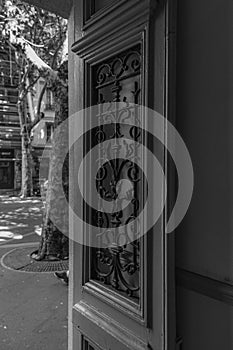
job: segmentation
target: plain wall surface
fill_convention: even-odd
[[[232,72],[233,58],[233,0],[208,0],[202,1],[178,0],[178,38],[177,61],[177,127],[186,143],[192,159],[194,171],[194,187],[193,198],[187,214],[182,223],[178,228],[176,237],[177,247],[177,265],[202,274],[221,280],[233,280],[233,245],[232,222],[233,217],[232,198],[233,168],[233,76]]]
[[[192,159],[194,170],[194,189],[193,198],[188,212],[176,233],[176,263],[178,267],[221,281],[233,284],[233,209],[232,205],[233,191],[233,54],[233,0],[178,0],[177,55],[177,128],[181,134],[189,150]],[[183,350],[233,350],[233,308],[229,305],[182,288],[177,288],[177,334],[184,338]]]
[[[178,333],[183,339],[182,350],[233,350],[233,308],[225,304],[194,292],[179,288],[178,289],[178,298],[177,305],[180,311],[178,321]]]

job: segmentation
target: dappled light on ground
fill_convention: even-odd
[[[43,206],[41,200],[36,198],[21,199],[20,197],[12,197],[4,195],[0,196],[0,245],[16,240],[19,241],[30,235],[39,234],[42,222],[42,214],[43,216],[42,208]]]
[[[1,195],[0,198],[1,202],[3,202],[5,204],[13,204],[11,203],[17,204],[21,204],[19,205],[26,204],[31,204],[29,205],[36,204],[41,203],[41,202],[40,198],[21,198],[17,196],[14,196],[10,197],[6,195]]]

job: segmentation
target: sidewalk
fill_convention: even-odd
[[[0,269],[0,275],[1,279],[0,288],[0,350],[22,350],[26,349],[35,350],[67,350],[67,300],[68,288],[55,278],[53,273],[44,273],[20,272],[3,267],[1,262]],[[35,234],[35,230],[40,227],[42,218],[41,207],[41,201],[37,198],[26,200],[21,199],[4,195],[0,197],[0,259],[9,252],[18,247],[32,247],[32,251],[36,249],[40,238]]]
[[[40,198],[22,199],[16,196],[0,195],[0,246],[10,243],[16,243],[33,242],[38,241],[38,237],[35,233],[35,230],[41,226],[42,220],[42,204]]]

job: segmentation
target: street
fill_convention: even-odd
[[[49,350],[67,350],[67,298],[68,288],[55,278],[54,273],[42,272],[37,273],[17,271],[11,268],[11,260],[17,260],[17,256],[3,260],[5,257],[17,250],[22,252],[26,250],[32,252],[36,250],[39,244],[40,238],[34,231],[38,232],[42,221],[42,204],[39,198],[26,199],[22,199],[5,195],[0,195],[0,257],[1,261],[0,270],[0,275],[1,279],[0,290],[0,349],[21,350],[27,349],[34,350],[42,349]],[[5,260],[9,262],[9,267],[4,264]],[[18,261],[12,261],[12,265],[16,263]]]

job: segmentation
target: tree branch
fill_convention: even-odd
[[[46,81],[42,89],[38,100],[37,107],[37,115],[39,116],[40,114],[41,106],[44,95],[48,84],[47,83]]]
[[[27,95],[30,89],[36,84],[40,77],[40,75],[35,79],[28,85],[24,91],[24,93],[22,97],[23,100]]]
[[[42,102],[46,89],[48,85],[48,84],[46,81],[45,83],[39,97],[37,107],[37,113],[38,117],[40,115],[40,111]],[[57,49],[56,49],[51,62],[51,67],[53,71],[55,65],[58,54],[61,48],[64,43],[64,41],[62,42],[58,45]]]

